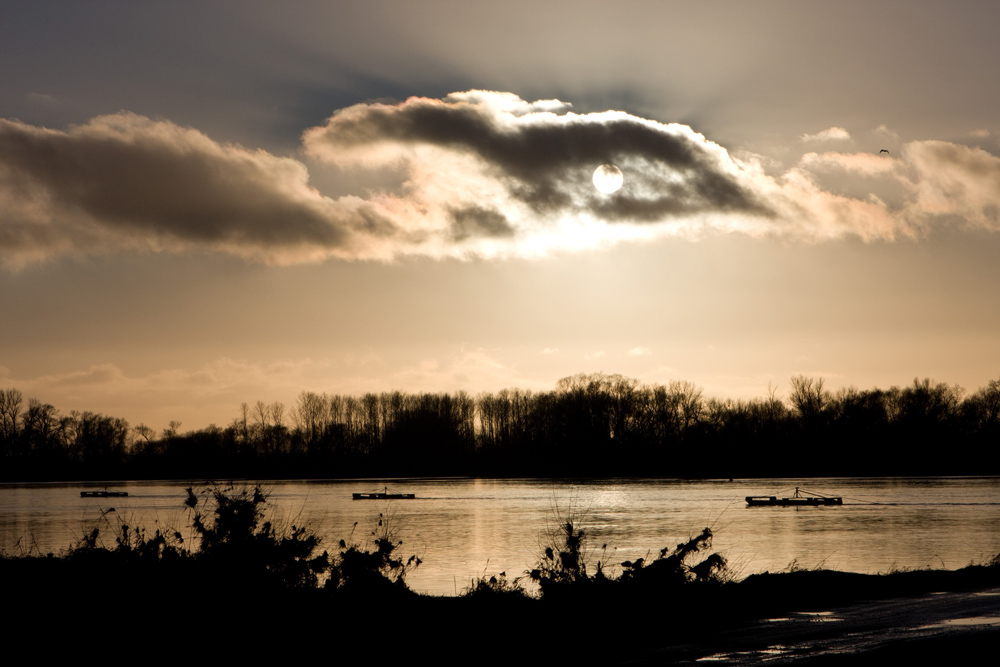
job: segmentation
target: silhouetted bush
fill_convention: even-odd
[[[464,597],[480,600],[494,600],[505,598],[525,599],[529,597],[518,578],[508,580],[505,571],[488,577],[484,575],[475,579],[463,592]]]
[[[202,491],[207,500],[201,501],[193,488],[189,487],[185,503],[192,511],[191,525],[199,541],[199,550],[193,555],[213,570],[224,573],[230,579],[289,588],[315,588],[329,570],[330,558],[326,551],[316,555],[321,539],[304,527],[293,525],[286,530],[277,529],[271,521],[265,519],[266,496],[261,485],[251,487],[227,488],[213,487]],[[210,513],[207,518],[204,514],[206,504]]]
[[[621,562],[622,572],[617,578],[607,574],[607,545],[601,548],[602,558],[596,561],[593,574],[588,574],[589,557],[586,544],[587,532],[576,519],[568,518],[560,523],[555,546],[546,547],[536,567],[526,572],[526,576],[538,585],[543,599],[547,597],[577,597],[583,594],[628,596],[639,590],[644,596],[655,595],[660,596],[678,592],[681,587],[690,584],[720,584],[728,580],[727,563],[722,555],[713,553],[696,563],[691,562],[694,556],[711,547],[712,531],[707,527],[698,535],[672,549],[668,547],[661,550],[655,560],[648,562],[644,558]]]
[[[326,589],[350,592],[368,592],[391,589],[396,593],[410,592],[405,583],[405,575],[421,564],[421,559],[414,555],[404,559],[397,554],[403,543],[398,537],[393,514],[380,513],[370,533],[370,543],[363,545],[340,540],[340,552],[332,563],[326,585]]]

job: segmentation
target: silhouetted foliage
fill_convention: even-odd
[[[311,588],[316,586],[329,569],[330,559],[326,551],[316,555],[321,540],[304,527],[293,525],[287,530],[276,529],[272,521],[265,519],[266,496],[261,486],[233,488],[213,487],[202,492],[209,497],[202,502],[191,486],[185,503],[192,511],[191,524],[199,541],[197,557],[216,569],[232,577],[285,587]],[[210,513],[207,518],[203,513],[206,502]]]
[[[502,598],[524,599],[528,598],[528,594],[520,583],[519,579],[508,580],[506,572],[501,572],[494,575],[477,577],[463,592],[463,596],[475,599],[495,600]]]
[[[188,545],[178,530],[159,527],[150,535],[144,527],[132,525],[122,518],[116,525],[108,521],[110,509],[102,516],[114,536],[114,544],[110,547],[103,542],[100,525],[94,527],[66,556],[67,560],[81,562],[109,562],[120,568],[141,566],[148,575],[150,568],[159,568],[162,577],[173,578],[197,568],[199,585],[210,585],[214,589],[254,589],[315,588],[326,576],[330,563],[327,553],[316,554],[321,540],[305,528],[293,525],[287,529],[279,529],[265,517],[266,494],[258,484],[252,487],[209,487],[198,493],[189,486],[185,503],[190,512],[190,524],[197,545]]]
[[[620,581],[654,586],[659,589],[695,582],[699,583],[722,582],[727,574],[727,562],[721,554],[713,553],[693,565],[687,561],[695,554],[711,547],[712,533],[711,529],[706,527],[701,533],[678,545],[672,549],[665,547],[659,553],[657,558],[649,562],[642,559],[632,562],[628,561],[622,562],[623,572]]]
[[[601,549],[592,574],[588,573],[588,568],[596,556],[596,551],[590,552],[587,545],[588,532],[576,518],[561,519],[558,532],[550,538],[550,545],[546,546],[536,566],[524,574],[538,586],[542,597],[575,598],[584,595],[610,597],[634,596],[638,594],[644,597],[672,595],[688,584],[720,584],[727,580],[727,562],[721,554],[713,553],[695,563],[690,562],[694,556],[711,547],[712,530],[706,527],[700,534],[672,548],[666,546],[652,562],[642,558],[620,563],[623,572],[618,576],[609,575],[608,552],[606,543]]]
[[[587,574],[587,559],[583,551],[587,532],[571,518],[568,518],[559,525],[558,539],[545,548],[541,558],[535,568],[527,572],[530,579],[539,585],[542,595],[550,594],[561,587],[591,583],[592,578]],[[598,576],[603,577],[602,566],[599,561],[597,567]]]
[[[368,592],[390,588],[398,592],[408,592],[405,582],[405,575],[420,565],[422,561],[415,554],[406,559],[398,554],[403,542],[398,536],[393,514],[379,513],[366,544],[350,543],[341,539],[339,553],[332,565],[326,585],[327,589],[351,592]]]
[[[114,536],[114,545],[107,545],[102,536],[102,525],[96,526],[63,556],[69,562],[112,564],[116,567],[158,567],[164,577],[188,576],[194,584],[224,591],[256,591],[324,588],[328,591],[361,594],[392,590],[398,593],[410,593],[405,582],[405,575],[422,563],[415,554],[406,559],[398,554],[402,544],[392,514],[381,513],[376,518],[368,539],[362,544],[341,540],[334,556],[320,550],[321,539],[304,526],[294,525],[282,527],[272,518],[266,492],[260,485],[247,486],[209,486],[198,491],[188,486],[184,504],[188,508],[194,544],[187,544],[179,530],[158,527],[148,536],[144,527],[130,525],[125,519],[113,524],[109,518],[113,508],[102,514],[102,520]]]

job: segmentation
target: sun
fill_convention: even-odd
[[[595,171],[593,175],[593,182],[596,189],[603,194],[610,194],[615,192],[621,188],[624,180],[623,173],[616,165],[610,164],[601,164]]]

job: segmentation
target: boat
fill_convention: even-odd
[[[789,497],[765,496],[745,496],[746,504],[751,507],[756,506],[830,506],[843,505],[843,498],[839,496],[825,496],[795,487],[795,492],[793,496]]]
[[[101,498],[110,497],[126,497],[129,495],[127,491],[113,491],[106,488],[98,491],[80,491],[80,497],[97,497]]]
[[[380,500],[405,499],[414,499],[416,494],[410,493],[389,493],[387,487],[385,487],[380,491],[353,493],[351,497],[355,500],[363,499]]]

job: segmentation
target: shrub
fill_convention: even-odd
[[[724,580],[727,572],[727,562],[721,554],[715,553],[711,554],[696,564],[686,562],[695,554],[711,547],[712,531],[706,527],[701,533],[678,545],[673,549],[666,547],[660,551],[658,557],[648,564],[642,558],[634,562],[626,561],[622,563],[623,571],[620,582],[635,582],[656,587],[675,586],[693,582],[718,582]]]
[[[719,583],[727,579],[727,566],[725,558],[721,554],[713,553],[696,563],[689,562],[695,554],[711,547],[712,529],[706,528],[699,534],[673,548],[667,547],[661,550],[657,558],[650,562],[642,558],[621,563],[622,573],[616,580],[605,575],[605,563],[598,559],[594,575],[588,575],[585,545],[587,532],[571,519],[561,523],[559,533],[561,545],[547,547],[535,568],[525,573],[529,578],[538,584],[543,597],[558,592],[562,593],[600,584],[605,591],[613,587],[633,589],[641,588],[648,593],[691,583]]]
[[[397,524],[393,514],[380,513],[370,533],[371,543],[363,546],[355,543],[349,544],[344,540],[340,540],[340,553],[330,567],[330,575],[326,583],[326,588],[354,591],[384,589],[388,586],[394,588],[397,592],[409,591],[405,583],[405,575],[420,565],[422,561],[415,554],[404,560],[397,552],[404,542],[397,535]]]
[[[279,529],[270,521],[264,519],[267,506],[266,494],[260,485],[238,489],[213,487],[204,490],[211,513],[208,521],[199,507],[199,498],[191,486],[187,488],[188,495],[185,503],[193,512],[191,525],[201,543],[197,558],[226,573],[292,588],[314,588],[330,568],[330,558],[326,551],[316,555],[321,539],[303,527],[293,525],[288,529]]]
[[[520,582],[520,578],[508,580],[505,571],[487,578],[485,574],[477,578],[463,591],[462,595],[467,598],[488,600],[502,598],[528,598],[527,593]]]

